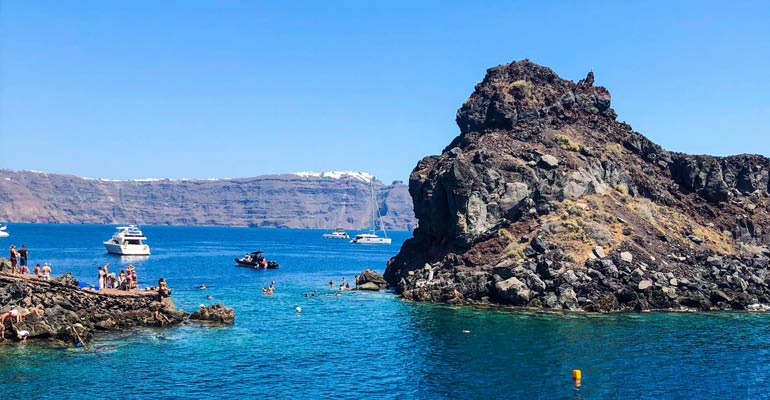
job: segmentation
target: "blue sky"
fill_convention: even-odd
[[[566,79],[579,80],[593,67],[597,83],[609,88],[618,117],[669,150],[724,155],[749,152],[770,155],[767,122],[770,106],[770,2],[649,1],[621,2],[531,1],[405,1],[83,1],[59,2],[3,0],[0,4],[0,166],[103,178],[226,178],[308,170],[357,170],[370,172],[386,182],[406,179],[420,157],[438,153],[458,134],[454,114],[489,67],[525,58],[549,67]]]

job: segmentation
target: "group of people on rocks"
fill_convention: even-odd
[[[35,307],[26,312],[20,312],[13,304],[7,312],[0,313],[0,340],[5,340],[6,323],[9,322],[11,326],[16,333],[17,339],[24,341],[30,336],[30,331],[16,328],[16,324],[21,323],[22,319],[33,313],[38,316],[42,316],[42,311]]]
[[[51,274],[51,268],[47,262],[41,267],[40,263],[37,263],[31,272],[29,268],[27,264],[28,261],[29,251],[25,244],[22,244],[21,248],[17,249],[13,243],[10,247],[10,251],[9,257],[11,264],[11,274],[29,275],[32,272],[37,278],[49,279]]]
[[[11,274],[21,273],[21,267],[27,267],[28,249],[24,243],[20,249],[16,248],[15,244],[10,245]]]
[[[109,262],[103,266],[98,266],[97,279],[97,290],[108,289],[130,290],[138,288],[137,281],[137,276],[135,267],[130,263],[125,270],[121,270],[117,275],[113,272],[109,273]]]

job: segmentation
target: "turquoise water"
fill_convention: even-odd
[[[70,270],[79,279],[94,283],[97,266],[110,261],[112,271],[131,262],[138,267],[140,285],[152,285],[162,275],[170,284],[177,307],[190,311],[202,304],[221,302],[236,309],[236,323],[228,327],[187,326],[101,334],[85,349],[40,347],[32,343],[0,346],[0,399],[155,398],[357,398],[484,399],[507,398],[548,399],[593,399],[626,398],[641,399],[770,398],[770,317],[763,314],[729,313],[691,314],[556,315],[407,303],[388,293],[345,292],[340,296],[327,296],[329,279],[351,278],[366,267],[382,271],[386,261],[410,234],[395,232],[392,246],[358,246],[320,236],[324,231],[197,227],[143,227],[154,255],[145,259],[123,259],[105,254],[101,242],[112,234],[112,226],[10,224],[11,237],[0,240],[0,246],[28,244],[31,262],[51,262],[55,274]],[[235,267],[232,258],[258,248],[281,264],[280,270],[260,271]],[[274,279],[277,291],[273,297],[262,296],[260,289]],[[583,370],[582,387],[572,386],[571,369]],[[319,296],[305,299],[303,293],[317,289]],[[196,289],[203,282],[209,289]]]

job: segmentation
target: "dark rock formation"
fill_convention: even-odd
[[[209,306],[205,306],[194,312],[190,315],[190,319],[217,324],[233,324],[235,319],[235,314],[233,309],[226,307],[221,304],[216,304]]]
[[[121,330],[144,326],[167,326],[180,324],[189,317],[185,312],[175,310],[173,301],[169,297],[160,298],[157,292],[122,292],[118,294],[109,294],[78,288],[78,282],[68,274],[47,281],[29,277],[23,277],[0,273],[0,313],[8,312],[11,306],[15,306],[23,316],[20,322],[13,321],[11,317],[6,317],[2,324],[6,339],[16,339],[18,331],[28,330],[30,339],[51,339],[74,345],[79,342],[87,343],[97,330]],[[190,319],[208,320],[223,323],[232,323],[234,319],[233,310],[220,305],[215,305],[206,309],[207,315],[190,316]],[[6,259],[0,259],[0,264],[8,263]]]
[[[370,227],[371,206],[369,184],[361,174],[335,174],[331,177],[290,174],[261,176],[253,178],[210,180],[152,180],[120,181],[88,179],[67,175],[0,169],[0,221],[50,223],[126,223],[172,225],[215,225],[294,228],[329,228],[362,229]],[[375,179],[373,183],[384,226],[392,230],[411,230],[416,224],[407,187],[398,181],[388,186]]]
[[[355,290],[366,290],[377,291],[387,286],[387,283],[383,276],[375,271],[370,269],[366,269],[359,274],[356,278],[356,285]]]
[[[596,311],[697,308],[741,309],[752,303],[770,303],[770,288],[767,284],[770,231],[768,200],[770,160],[757,154],[726,157],[694,156],[666,151],[615,118],[607,89],[595,86],[593,72],[577,83],[559,78],[552,70],[526,60],[492,68],[456,114],[461,133],[439,156],[424,157],[413,170],[409,185],[419,226],[397,256],[389,261],[384,277],[404,298],[423,301],[485,301],[541,308]]]

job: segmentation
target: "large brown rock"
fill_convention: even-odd
[[[427,301],[495,301],[538,307],[609,311],[636,309],[694,307],[741,308],[746,301],[770,303],[770,291],[763,281],[770,276],[768,261],[770,238],[769,189],[770,159],[755,154],[726,157],[694,156],[667,151],[616,118],[607,89],[594,85],[593,72],[577,83],[561,78],[548,68],[524,60],[491,68],[456,114],[460,133],[440,154],[419,160],[408,181],[418,227],[385,269],[384,279],[406,298]],[[650,276],[657,286],[687,280],[691,285],[676,290],[674,299],[659,289],[635,293],[641,280]],[[506,285],[514,278],[521,283],[541,281],[536,291]],[[706,258],[717,255],[724,260],[720,267],[706,266]],[[537,247],[528,243],[538,237]]]
[[[233,324],[235,319],[235,313],[233,309],[224,306],[224,305],[218,303],[210,306],[201,307],[190,315],[190,320],[197,320],[217,324]]]

